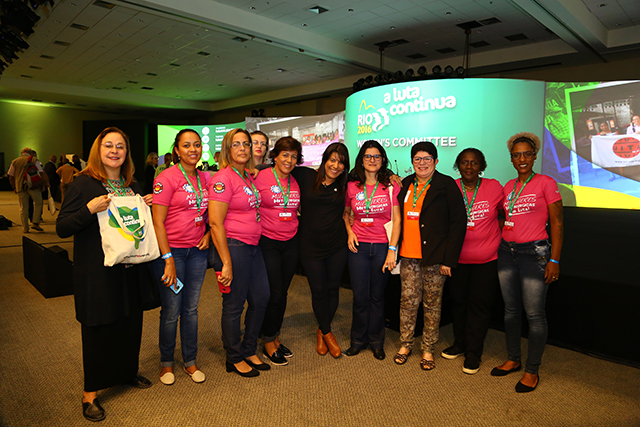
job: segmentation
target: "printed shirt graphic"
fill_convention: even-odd
[[[169,245],[175,248],[187,248],[196,247],[206,229],[205,225],[208,221],[208,187],[211,177],[207,172],[198,171],[202,189],[202,197],[200,214],[203,218],[202,226],[196,226],[196,217],[198,216],[196,195],[194,189],[198,189],[196,177],[189,177],[190,184],[187,184],[184,176],[178,167],[172,167],[164,170],[154,181],[153,194],[153,204],[167,206],[168,210],[165,224]]]
[[[388,243],[386,232],[384,226],[385,223],[391,220],[392,206],[399,206],[397,196],[401,188],[397,185],[393,187],[393,200],[389,201],[389,189],[380,184],[373,195],[368,216],[366,213],[366,207],[364,190],[364,186],[360,189],[355,182],[352,181],[347,184],[346,206],[350,206],[354,213],[355,219],[352,229],[358,239],[359,242],[374,243]],[[368,218],[373,219],[373,226],[363,226],[361,218]],[[368,197],[371,197],[370,193],[375,186],[367,186]]]
[[[300,204],[300,189],[296,180],[291,175],[291,182],[288,202],[286,212],[291,214],[289,221],[280,221],[280,214],[285,212],[284,207],[284,197],[279,187],[271,168],[261,171],[255,181],[256,187],[260,193],[261,201],[260,209],[262,228],[262,235],[274,240],[285,241],[294,237],[298,228],[298,218],[297,211]],[[285,193],[287,190],[288,180],[281,180],[280,183]]]
[[[510,196],[513,191],[516,179],[510,180],[504,187],[504,194],[505,198],[503,206],[507,217],[506,220],[514,222],[513,230],[507,230],[503,228],[502,235],[504,241],[522,243],[546,239],[549,238],[545,229],[548,219],[548,205],[557,202],[561,197],[556,182],[546,175],[536,174],[524,188],[513,209],[513,216],[509,219],[508,209]],[[520,190],[522,184],[518,183],[515,194]]]
[[[261,236],[262,228],[261,222],[256,221],[256,205],[257,201],[252,191],[251,182],[255,183],[250,175],[247,174],[247,183],[229,166],[224,168],[211,177],[209,184],[209,188],[210,200],[223,202],[229,205],[226,217],[224,223],[227,238],[231,238],[239,240],[250,245],[257,245]]]
[[[464,243],[460,255],[459,262],[465,264],[483,264],[497,259],[497,252],[501,239],[501,233],[498,220],[498,213],[502,208],[504,199],[503,186],[496,180],[492,179],[482,178],[472,209],[473,230],[466,230]],[[473,191],[467,193],[467,199],[470,203],[473,198]],[[455,181],[462,192],[461,179]]]

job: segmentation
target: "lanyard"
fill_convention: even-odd
[[[430,183],[432,179],[431,177],[423,187],[419,194],[417,194],[418,181],[416,176],[414,184],[413,199],[413,203],[412,207],[414,211],[418,200],[422,194],[430,184]]]
[[[480,184],[481,180],[481,178],[479,178],[476,185],[471,203],[468,202],[467,193],[467,192],[464,186],[464,183],[461,182],[463,190],[463,193],[465,205],[467,209],[467,216],[469,220],[473,220],[472,209],[473,205],[475,201]]]
[[[197,205],[197,209],[198,215],[200,215],[201,207],[201,203],[203,198],[202,196],[203,192],[200,179],[197,170],[196,171],[196,178],[197,180],[198,190],[194,189]],[[186,172],[181,163],[178,164],[180,170],[184,176],[187,182],[187,184],[193,187],[186,173]],[[197,193],[199,189],[200,193]]]
[[[256,188],[253,183],[252,181],[248,182],[245,178],[236,168],[232,166],[232,169],[238,174],[248,187],[250,183],[252,190],[253,194],[256,199],[256,220],[259,221],[260,219],[259,209],[260,205],[260,200],[258,192]],[[246,174],[244,170],[242,171]]]
[[[107,181],[109,185],[114,192],[117,196],[126,196],[125,184],[123,179],[120,176],[120,189],[118,189],[112,184],[111,180],[108,179]]]
[[[283,195],[284,205],[284,209],[285,213],[286,211],[289,200],[290,192],[290,185],[291,177],[289,174],[288,181],[287,189],[286,194],[284,191],[274,167],[272,170],[278,185]]]
[[[366,215],[368,216],[373,197],[378,187],[379,183],[379,180],[376,184],[370,197],[367,196],[367,192],[366,183],[365,181],[364,188],[365,201]]]
[[[512,198],[510,202],[509,201],[508,214],[510,219],[511,219],[514,206],[515,206],[516,201],[525,187],[528,182],[532,179],[536,172],[532,172],[532,173],[523,184],[517,195],[515,195],[515,191],[517,186],[518,180],[519,179],[516,179],[514,184],[514,188],[510,195]]]

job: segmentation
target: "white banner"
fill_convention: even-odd
[[[623,167],[640,165],[640,139],[629,135],[623,135],[601,136],[597,135],[592,137],[591,142],[592,163],[604,167]]]

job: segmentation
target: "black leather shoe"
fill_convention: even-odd
[[[280,344],[277,350],[286,358],[291,358],[293,355],[292,351],[286,347],[282,344]]]
[[[386,356],[384,350],[382,349],[373,349],[373,354],[376,359],[380,360],[384,360]]]
[[[83,415],[88,421],[96,422],[104,420],[106,416],[104,409],[101,407],[97,398],[96,397],[92,403],[82,402],[83,411]]]
[[[538,377],[538,381],[537,381],[535,386],[531,387],[526,385],[521,382],[518,382],[515,387],[515,391],[518,393],[525,393],[530,392],[535,390],[540,381],[539,376]]]
[[[358,355],[361,350],[352,346],[350,347],[343,353],[347,356],[353,356]]]
[[[150,380],[138,374],[135,378],[130,381],[129,382],[130,385],[137,388],[144,389],[148,388],[152,386],[152,384]]]
[[[252,367],[251,371],[244,373],[239,371],[235,366],[235,365],[227,361],[226,362],[226,372],[231,373],[229,372],[234,372],[238,374],[243,377],[255,377],[259,376],[259,372],[255,369]]]
[[[441,356],[442,357],[451,360],[456,358],[464,354],[464,350],[454,345],[449,347],[442,351]]]
[[[520,371],[522,367],[522,365],[521,364],[516,367],[509,370],[503,370],[496,367],[491,372],[491,376],[495,376],[500,377],[508,375],[510,373]]]
[[[270,370],[270,366],[268,364],[264,363],[262,363],[258,364],[254,363],[248,359],[245,359],[245,362],[250,366],[255,369],[261,371],[266,371]]]
[[[285,358],[283,354],[281,354],[279,350],[277,350],[271,355],[269,355],[265,347],[263,350],[263,354],[270,360],[272,364],[282,366],[286,365],[290,362]]]

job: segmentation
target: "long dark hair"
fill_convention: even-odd
[[[314,185],[314,190],[319,191],[319,190],[326,175],[325,165],[333,153],[337,153],[341,161],[345,166],[345,168],[341,175],[337,178],[337,191],[336,196],[343,196],[345,192],[348,175],[349,161],[349,154],[345,145],[341,143],[337,142],[336,143],[332,143],[328,146],[323,154],[321,164],[318,170],[316,181]]]
[[[370,148],[374,148],[378,150],[382,158],[382,161],[380,169],[377,174],[377,178],[380,183],[382,183],[385,188],[389,186],[390,182],[390,177],[394,174],[388,167],[388,160],[386,152],[379,142],[372,140],[367,140],[362,146],[355,160],[355,164],[349,175],[349,180],[357,182],[358,187],[361,187],[366,181],[366,177],[363,165],[364,157],[366,150]]]
[[[177,153],[178,151],[180,139],[182,135],[189,132],[193,133],[197,135],[199,139],[201,139],[200,134],[196,131],[192,129],[181,129],[176,135],[174,141],[172,152],[173,163],[176,165],[179,163],[179,157]]]

